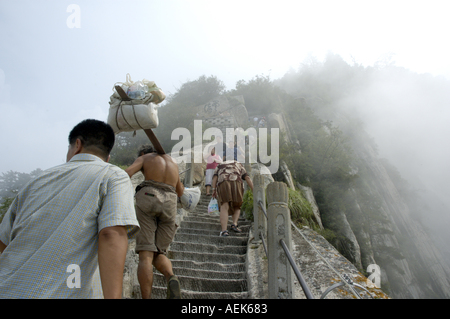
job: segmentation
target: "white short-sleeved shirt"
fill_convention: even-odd
[[[77,154],[69,162],[47,170],[26,185],[19,193],[6,213],[0,226],[0,239],[7,247],[0,256],[0,298],[88,298],[99,297],[98,266],[98,234],[103,228],[122,225],[127,227],[128,235],[131,239],[139,229],[134,206],[133,192],[129,176],[121,169],[113,165],[106,163],[96,156],[88,154]]]

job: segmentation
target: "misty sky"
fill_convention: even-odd
[[[48,0],[0,0],[0,173],[10,170],[28,173],[37,168],[46,169],[65,162],[68,143],[67,136],[72,127],[83,119],[94,118],[106,121],[113,84],[125,80],[128,72],[135,81],[145,78],[154,81],[167,94],[174,93],[185,81],[197,79],[201,75],[216,76],[231,90],[240,79],[249,80],[258,74],[270,75],[272,80],[283,76],[290,68],[297,69],[310,54],[322,60],[328,50],[338,54],[351,63],[355,61],[369,67],[384,56],[392,56],[395,64],[417,72],[450,77],[450,48],[447,34],[450,27],[446,1],[315,1],[191,0],[106,1]],[[67,23],[74,11],[66,12],[71,3],[80,7],[80,28],[70,28]]]

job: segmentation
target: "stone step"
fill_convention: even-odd
[[[225,264],[245,263],[246,255],[226,254],[215,254],[199,252],[185,251],[177,251],[170,250],[168,253],[168,258],[172,260],[189,260],[195,262],[209,262]]]
[[[206,213],[201,213],[195,212],[197,213],[192,213],[186,216],[185,216],[183,220],[190,221],[213,222],[220,223],[220,220],[219,215],[210,214]],[[241,216],[238,221],[238,222],[246,224],[251,224],[251,221],[246,220],[245,218]],[[229,222],[231,222],[231,217],[228,218]]]
[[[189,291],[204,292],[241,292],[247,290],[247,279],[234,279],[228,278],[224,279],[212,278],[214,279],[183,276],[177,275],[180,285],[182,292],[185,290]],[[166,288],[167,282],[164,276],[158,273],[155,273],[153,287],[157,287]]]
[[[185,233],[181,232],[181,227],[177,232],[175,236],[174,242],[183,242],[202,243],[216,245],[219,247],[230,245],[235,246],[247,246],[248,237],[242,236],[235,236],[236,233],[230,231],[230,236],[226,237],[220,237],[218,232],[216,236],[208,236],[201,234]]]
[[[220,220],[218,215],[216,216],[212,216],[208,214],[200,214],[196,215],[189,215],[185,217],[184,217],[183,221],[180,226],[183,226],[183,222],[195,222],[212,223],[220,225]],[[241,218],[237,221],[239,226],[244,225],[250,225],[253,223],[243,218]],[[231,224],[231,218],[228,219],[228,224]]]
[[[221,224],[218,222],[212,222],[196,221],[192,221],[188,220],[190,221],[183,221],[180,226],[180,229],[194,229],[198,231],[210,230],[219,231],[220,233],[221,228]],[[250,228],[250,224],[244,224],[240,223],[239,227],[243,232],[248,230]]]
[[[219,272],[225,272],[223,273],[232,272],[246,272],[246,267],[245,263],[233,264],[223,264],[212,262],[197,262],[190,260],[171,260],[173,267],[178,268],[206,271]]]
[[[225,246],[221,246],[204,243],[179,242],[178,242],[173,242],[170,246],[170,250],[178,251],[195,252],[222,254],[232,253],[233,254],[246,254],[247,249],[246,246],[231,246],[233,245]]]
[[[248,236],[252,223],[240,217],[238,224],[243,233],[230,232],[230,237],[220,237],[221,226],[218,214],[208,214],[207,208],[211,198],[203,194],[195,210],[184,217],[169,248],[167,256],[171,260],[174,272],[179,277],[182,293],[182,298],[187,299],[240,299],[248,297],[248,289],[246,269],[246,259]],[[152,297],[156,299],[166,298],[167,286],[165,277],[155,270]],[[133,293],[140,296],[140,290],[138,286],[133,288]],[[231,223],[231,217],[228,222],[228,230]]]
[[[244,272],[218,271],[213,271],[209,269],[207,270],[197,269],[183,268],[173,267],[173,271],[178,276],[193,277],[209,279],[245,279],[246,275]]]
[[[186,234],[191,234],[195,235],[200,234],[203,236],[211,238],[218,237],[219,237],[221,229],[221,225],[217,225],[215,230],[209,230],[201,229],[203,230],[187,228],[182,228],[180,227],[177,231],[177,235]],[[243,227],[239,226],[242,231],[243,232],[239,233],[233,231],[229,231],[230,237],[248,237],[248,229],[246,232],[245,226]],[[249,229],[249,227],[246,228]],[[177,238],[174,239],[177,240]]]
[[[191,300],[198,299],[248,299],[248,292],[244,291],[245,292],[201,292],[185,290],[182,289],[181,295],[182,299],[193,299]],[[152,291],[152,299],[165,299],[167,292],[167,287],[154,287]],[[136,299],[140,299],[141,295],[139,285],[133,287],[133,294]]]

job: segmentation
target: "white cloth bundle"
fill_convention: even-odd
[[[141,82],[147,89],[143,99],[132,99],[129,101],[123,101],[120,95],[113,89],[114,91],[110,98],[110,107],[107,122],[113,129],[115,133],[135,131],[141,129],[153,129],[158,127],[159,123],[157,108],[157,104],[161,103],[165,98],[164,93],[157,87],[155,83],[144,79],[135,83]],[[134,84],[128,73],[126,83],[117,83],[115,85],[119,84],[126,93],[128,88]]]
[[[109,113],[107,122],[113,129],[115,133],[134,131],[141,129],[150,129],[157,128],[159,123],[157,109],[157,105],[149,101],[153,97],[151,96],[142,100],[123,101],[120,99],[114,99],[112,95],[111,99]]]

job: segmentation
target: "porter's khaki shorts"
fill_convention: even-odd
[[[140,251],[150,251],[165,255],[169,246],[173,240],[177,227],[176,223],[177,205],[177,195],[174,188],[169,185],[152,181],[145,181],[139,186],[143,186],[136,194],[136,203],[135,207],[136,211],[136,215],[140,225],[140,230],[136,236],[136,254]]]

